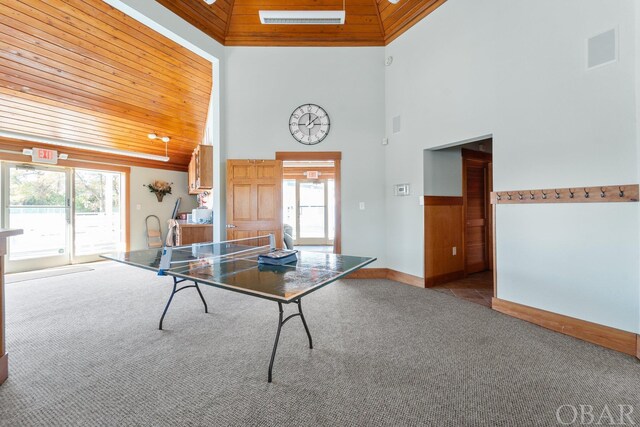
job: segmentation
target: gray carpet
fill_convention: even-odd
[[[88,271],[92,271],[92,268],[82,265],[77,265],[75,266],[68,266],[25,272],[9,274],[5,275],[5,283],[14,283],[33,280],[76,273]]]
[[[7,285],[8,337],[11,377],[0,389],[0,425],[85,426],[189,426],[420,425],[454,426],[469,425],[529,426],[534,425],[557,425],[555,411],[561,404],[592,405],[597,410],[605,405],[631,404],[640,413],[640,364],[636,359],[539,328],[454,297],[383,280],[353,280],[333,284],[307,297],[304,306],[316,349],[309,350],[301,323],[295,318],[284,327],[271,385],[265,379],[278,316],[276,303],[213,288],[203,289],[211,314],[204,314],[196,292],[191,289],[178,294],[165,321],[166,331],[157,331],[157,322],[170,288],[169,279],[127,266],[101,262],[92,271]]]

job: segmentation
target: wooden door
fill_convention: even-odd
[[[463,191],[465,222],[465,273],[469,274],[484,271],[490,268],[490,236],[489,236],[491,216],[489,207],[490,183],[489,168],[490,154],[478,152],[469,152],[463,149]]]
[[[227,240],[230,240],[274,234],[277,247],[281,248],[283,243],[282,230],[282,160],[227,160]]]

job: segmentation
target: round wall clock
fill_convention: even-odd
[[[289,128],[292,135],[296,140],[302,144],[309,145],[314,145],[320,143],[328,135],[330,127],[330,120],[328,115],[322,107],[314,104],[305,104],[296,108],[291,115],[289,122]]]

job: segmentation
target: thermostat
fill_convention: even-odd
[[[394,187],[394,195],[397,196],[406,196],[410,195],[410,188],[409,184],[396,184]]]

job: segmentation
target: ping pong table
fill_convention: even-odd
[[[301,302],[303,297],[375,261],[376,258],[350,256],[316,252],[297,252],[297,261],[282,265],[266,265],[258,262],[258,256],[275,250],[273,235],[214,243],[205,243],[176,247],[158,248],[102,255],[102,257],[171,277],[173,281],[173,288],[159,321],[159,329],[162,330],[164,319],[176,293],[188,288],[195,288],[204,304],[204,312],[208,313],[207,305],[199,285],[207,285],[277,302],[279,313],[278,324],[268,370],[268,382],[272,382],[273,366],[282,327],[287,321],[296,316],[300,317],[309,341],[309,348],[313,348],[312,338],[302,310]],[[298,311],[284,318],[283,304],[295,304]],[[192,284],[179,285],[183,282],[192,282]]]

